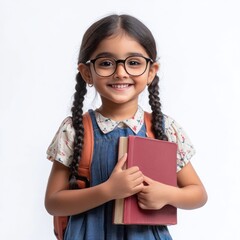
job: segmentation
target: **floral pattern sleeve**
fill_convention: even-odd
[[[56,160],[57,161],[68,167],[69,167],[72,161],[73,155],[73,149],[74,137],[75,133],[72,125],[72,121],[71,117],[67,117],[62,123],[54,137],[50,145],[47,150],[47,158],[52,161]]]
[[[177,172],[181,170],[190,160],[195,153],[195,150],[193,145],[187,135],[183,129],[175,120],[170,117],[165,115],[165,130],[169,141],[172,142],[177,143],[178,147],[177,152]]]

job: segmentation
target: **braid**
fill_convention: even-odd
[[[85,95],[87,91],[86,87],[86,83],[82,78],[80,73],[78,73],[76,77],[76,81],[77,81],[75,88],[76,91],[74,95],[74,99],[72,109],[71,108],[72,113],[72,117],[73,127],[75,131],[74,146],[73,156],[73,160],[70,166],[71,175],[70,184],[70,188],[73,189],[79,188],[78,187],[76,180],[78,176],[78,169],[80,157],[82,152],[84,131],[82,119],[83,117],[83,107],[84,95]]]
[[[164,131],[164,123],[163,114],[161,111],[161,105],[159,95],[159,84],[158,86],[159,81],[159,77],[156,75],[154,79],[148,88],[149,94],[149,103],[151,107],[152,113],[152,129],[156,138],[156,139],[165,140],[167,141],[168,139]]]

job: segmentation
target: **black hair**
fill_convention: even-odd
[[[103,18],[91,25],[85,33],[83,37],[78,60],[78,64],[87,62],[93,53],[97,48],[99,43],[106,38],[118,33],[122,31],[136,40],[145,50],[151,59],[156,61],[157,53],[155,40],[150,30],[140,21],[134,17],[129,15],[115,15],[115,14]],[[76,181],[78,174],[78,167],[83,146],[83,142],[84,130],[82,121],[84,97],[87,91],[85,82],[80,73],[78,73],[76,77],[76,82],[74,98],[72,109],[72,115],[73,127],[75,131],[74,147],[73,156],[73,160],[70,166],[71,175],[70,188],[77,188]],[[167,137],[164,132],[163,121],[163,117],[159,95],[159,78],[157,74],[152,82],[148,87],[149,95],[149,102],[152,112],[152,129],[156,139],[167,140]]]

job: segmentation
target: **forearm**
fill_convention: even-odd
[[[45,206],[48,212],[53,215],[58,216],[66,216],[78,214],[94,208],[114,199],[125,198],[129,196],[133,195],[141,191],[143,187],[143,176],[141,172],[138,167],[132,167],[128,169],[124,170],[122,168],[127,158],[127,154],[120,160],[119,160],[112,173],[108,180],[96,186],[88,188],[75,190],[68,190],[69,169],[59,163],[55,162],[50,175],[46,192],[45,202]]]
[[[51,215],[60,216],[66,216],[78,214],[86,211],[101,205],[111,200],[111,195],[108,190],[106,182],[99,185],[92,187],[83,189],[73,190],[62,190],[53,194],[45,200],[45,205],[47,210]]]
[[[203,186],[199,185],[191,185],[180,188],[176,187],[170,187],[169,196],[169,204],[182,209],[193,209],[201,207],[207,202],[207,194]]]
[[[187,209],[193,209],[198,208],[204,205],[207,201],[207,194],[203,185],[192,167],[191,163],[188,163],[177,175],[178,187],[167,185],[153,180],[145,176],[144,180],[147,184],[138,195],[138,202],[140,207],[144,209],[160,209],[164,206],[168,204],[172,205],[178,208]]]

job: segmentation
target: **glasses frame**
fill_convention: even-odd
[[[109,58],[109,59],[113,59],[114,60],[116,65],[115,68],[114,72],[112,74],[105,76],[99,75],[96,70],[95,67],[95,63],[98,59],[103,58],[108,58],[108,57],[98,57],[94,59],[89,60],[84,64],[87,64],[92,63],[94,68],[95,73],[99,76],[102,77],[109,77],[113,75],[116,71],[119,63],[123,63],[124,70],[125,70],[128,75],[136,77],[143,75],[146,71],[149,61],[151,65],[152,64],[155,62],[150,58],[149,58],[142,56],[129,56],[125,59],[120,59],[116,60],[115,58],[109,57]],[[140,57],[146,60],[146,66],[144,70],[141,74],[135,75],[130,74],[127,70],[125,65],[126,61],[130,58],[132,58],[133,57]]]

